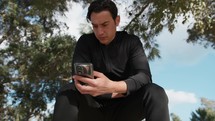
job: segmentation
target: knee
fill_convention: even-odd
[[[168,98],[164,89],[160,86],[156,84],[152,83],[150,84],[148,84],[142,88],[144,89],[143,93],[144,91],[146,95],[147,96],[152,100],[161,102],[168,103]]]
[[[69,83],[64,85],[60,88],[59,92],[63,92],[69,90],[76,90],[74,83]]]
[[[76,89],[73,83],[68,83],[70,84],[63,85],[58,91],[56,96],[58,96],[55,98],[64,97],[75,97],[70,95],[75,95],[76,91],[75,92]]]
[[[67,84],[61,87],[56,96],[56,101],[60,101],[61,102],[65,101],[69,101],[70,103],[75,101],[75,100],[79,98],[77,98],[78,96],[78,92],[77,92],[75,87],[73,83],[68,83],[70,84]]]

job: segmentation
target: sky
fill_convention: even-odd
[[[164,88],[168,96],[169,100],[169,107],[170,113],[174,113],[179,116],[182,121],[190,121],[191,116],[191,112],[193,112],[201,106],[200,100],[202,97],[207,98],[211,100],[215,100],[215,95],[211,92],[215,92],[214,84],[213,82],[215,79],[214,75],[215,63],[215,51],[211,48],[205,48],[201,45],[189,43],[189,45],[186,41],[187,35],[186,31],[188,24],[183,25],[178,23],[175,30],[172,34],[165,30],[156,38],[158,42],[161,55],[161,58],[149,62],[152,74],[153,81],[158,84]],[[65,30],[65,33],[75,36],[78,39],[80,35],[80,24],[84,23],[86,22],[85,17],[86,13],[86,9],[83,10],[79,4],[74,4],[71,8],[65,15],[67,17],[59,17],[59,21],[66,22],[69,27],[69,30]],[[125,25],[127,20],[122,17],[125,13],[123,6],[119,8],[119,13],[121,17],[121,22],[120,26]]]
[[[215,90],[213,85],[213,81],[215,80],[214,74],[215,63],[214,65],[215,57],[215,50],[209,48],[205,49],[205,48],[197,44],[194,45],[190,43],[190,44],[186,43],[187,34],[186,31],[186,26],[180,25],[179,26],[172,35],[167,31],[165,31],[157,38],[159,42],[161,54],[162,59],[158,59],[150,63],[151,68],[154,82],[164,87],[168,95],[170,103],[169,104],[170,112],[176,114],[184,121],[189,121],[191,116],[191,112],[195,111],[197,108],[201,106],[200,98],[207,98],[211,100],[215,100],[215,96],[213,93]]]

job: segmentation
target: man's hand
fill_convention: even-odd
[[[73,76],[75,83],[76,88],[78,89],[81,94],[88,94],[93,96],[97,96],[105,94],[112,94],[112,98],[116,98],[123,97],[122,93],[126,93],[127,89],[127,86],[125,82],[123,81],[113,81],[109,79],[102,73],[95,71],[94,72],[95,79],[91,79],[86,77],[79,76],[77,75]],[[81,84],[80,82],[86,83],[84,84],[86,85]]]

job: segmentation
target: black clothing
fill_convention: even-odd
[[[86,34],[80,37],[80,38],[77,43],[75,51],[73,57],[73,66],[75,62],[91,63],[93,64],[94,70],[101,72],[106,75],[109,79],[116,81],[126,80],[125,81],[128,87],[128,91],[127,94],[129,94],[136,91],[142,86],[148,83],[151,83],[151,73],[149,67],[148,61],[143,49],[142,44],[138,37],[133,35],[130,35],[125,32],[118,32],[117,31],[116,36],[112,42],[108,45],[102,45],[99,41],[95,36],[94,34]]]
[[[141,121],[145,118],[148,121],[169,121],[169,114],[167,106],[168,104],[168,99],[163,88],[153,83],[147,84],[139,89],[137,92],[130,95],[124,98],[108,99],[98,100],[89,95],[83,95],[78,92],[75,88],[74,83],[70,83],[72,84],[67,85],[61,89],[58,95],[55,106],[54,113],[53,121]]]
[[[144,119],[144,118],[148,121],[169,121],[168,103],[168,99],[166,94],[163,88],[153,83],[152,82],[151,74],[148,62],[143,49],[142,44],[138,37],[130,35],[125,32],[117,32],[116,36],[112,42],[108,45],[102,45],[97,39],[94,34],[86,34],[80,37],[77,43],[75,51],[73,57],[73,64],[77,62],[82,63],[92,63],[95,70],[103,73],[110,79],[114,81],[119,81],[124,80],[127,85],[127,92],[125,97],[121,98],[111,99],[111,94],[94,97],[87,95],[80,94],[75,87],[74,83],[71,83],[61,88],[57,96],[55,105],[53,121],[140,121]]]

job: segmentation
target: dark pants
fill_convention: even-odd
[[[57,96],[54,112],[53,121],[140,121],[145,118],[148,121],[169,121],[168,100],[167,96],[163,88],[155,84],[147,84],[134,94],[132,94],[124,98],[112,99],[100,99],[93,97],[89,95],[83,95],[78,92],[75,88],[74,84],[71,83],[62,88]]]

